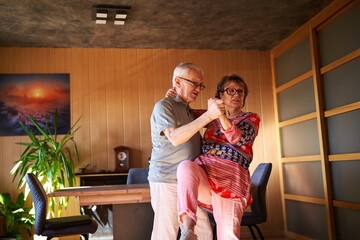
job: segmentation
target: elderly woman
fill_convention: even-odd
[[[251,188],[250,175],[248,169],[253,157],[253,153],[252,146],[257,135],[260,121],[258,114],[242,111],[248,93],[248,89],[246,84],[238,75],[224,76],[217,86],[216,99],[210,99],[207,105],[216,104],[224,104],[225,108],[225,112],[220,118],[213,121],[208,124],[203,140],[202,154],[194,161],[185,161],[180,164],[177,171],[178,181],[178,208],[179,220],[182,225],[182,233],[181,240],[198,239],[193,230],[197,222],[196,209],[198,204],[212,210],[217,226],[217,239],[221,240],[240,239],[240,227],[243,213],[245,209],[251,202]]]

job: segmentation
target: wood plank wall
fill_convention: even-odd
[[[172,86],[171,80],[174,67],[181,62],[193,62],[199,65],[204,71],[204,79],[206,87],[196,102],[191,105],[195,108],[206,108],[207,99],[214,96],[217,82],[226,74],[236,73],[243,77],[247,83],[250,91],[247,101],[246,110],[258,113],[261,118],[261,125],[259,135],[255,142],[254,153],[255,157],[250,168],[251,173],[260,162],[273,162],[273,168],[267,190],[268,206],[268,221],[260,227],[265,235],[278,235],[283,233],[283,224],[277,155],[273,101],[270,64],[270,55],[269,51],[211,50],[148,49],[58,48],[0,48],[0,73],[70,73],[71,91],[71,118],[73,123],[81,116],[80,129],[76,135],[76,141],[78,145],[80,157],[80,163],[76,165],[76,169],[89,164],[92,171],[107,170],[114,170],[114,147],[123,145],[131,148],[130,167],[148,167],[148,159],[151,153],[150,118],[154,104],[163,97],[168,88]],[[0,192],[11,192],[14,196],[17,191],[9,172],[13,166],[13,162],[18,159],[23,149],[14,143],[22,141],[27,141],[26,137],[13,137],[0,137]],[[71,206],[65,215],[78,214],[78,208]],[[243,228],[243,236],[249,235],[247,229]],[[73,200],[72,205],[78,204]]]

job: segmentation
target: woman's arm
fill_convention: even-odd
[[[259,125],[260,119],[258,115],[256,114],[252,114],[247,117],[241,121],[236,124],[232,123],[231,124],[230,128],[226,129],[225,128],[221,129],[221,132],[223,132],[228,141],[232,144],[238,146],[244,145],[251,141],[257,136]]]

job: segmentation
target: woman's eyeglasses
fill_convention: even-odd
[[[204,90],[205,88],[205,84],[204,86],[201,82],[200,84],[196,82],[190,80],[182,77],[178,77],[186,81],[190,82],[195,89],[199,87],[200,87],[200,90]]]
[[[239,96],[244,96],[245,94],[245,93],[244,89],[241,89],[237,90],[234,88],[231,87],[229,88],[224,89],[224,93],[226,91],[228,95],[233,96],[237,93],[235,92],[237,92]]]

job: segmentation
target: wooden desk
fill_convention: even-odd
[[[149,184],[130,184],[128,185],[114,185],[94,186],[90,186],[74,187],[64,188],[48,194],[48,197],[72,196],[76,196],[79,200],[80,206],[96,205],[117,204],[137,203],[141,203],[150,202],[151,199],[150,194],[150,189]]]
[[[152,225],[154,216],[150,201],[151,201],[149,184],[132,184],[128,185],[114,185],[92,186],[73,187],[61,189],[48,194],[48,197],[75,196],[79,199],[80,206],[97,205],[102,205],[113,204],[113,223],[115,227],[113,229],[113,235],[115,240],[135,240],[142,239],[146,240],[151,238]]]

